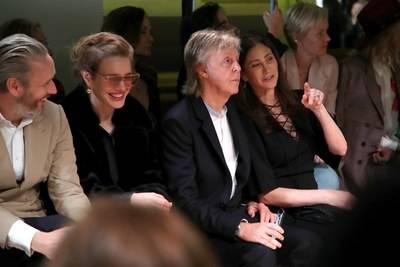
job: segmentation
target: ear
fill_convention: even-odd
[[[198,74],[199,78],[206,79],[207,79],[209,75],[208,76],[208,71],[205,65],[203,64],[198,64],[196,67],[196,73]]]
[[[301,36],[298,32],[294,32],[296,33],[293,33],[293,39],[295,43],[298,43],[299,40],[301,40]]]
[[[93,81],[92,74],[89,72],[85,70],[81,70],[83,71],[80,71],[80,74],[82,78],[86,84],[87,87],[92,88]]]
[[[22,85],[21,81],[14,77],[13,77],[6,79],[6,86],[9,93],[14,96],[18,97],[22,95],[24,90],[24,86]]]

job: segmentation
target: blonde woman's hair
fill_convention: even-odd
[[[305,36],[308,31],[316,24],[323,20],[328,20],[328,11],[325,9],[312,4],[300,2],[290,7],[287,12],[285,18],[284,32],[286,37],[288,41],[289,46],[293,49],[297,48],[294,35]]]
[[[73,47],[71,51],[71,57],[74,73],[78,77],[80,77],[80,71],[84,70],[92,73],[96,73],[103,59],[112,56],[118,56],[127,57],[132,62],[134,52],[132,46],[122,37],[116,34],[105,32],[98,33],[82,37]]]
[[[372,61],[376,61],[382,63],[391,67],[392,68],[395,66],[400,64],[400,20],[391,25],[386,29],[380,33],[365,40],[365,41],[360,50],[362,55],[363,55]]]

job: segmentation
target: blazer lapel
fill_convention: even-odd
[[[365,85],[368,93],[374,105],[378,112],[379,116],[383,123],[384,119],[384,113],[382,103],[379,86],[376,81],[375,76],[373,69],[371,64],[371,66],[366,68],[366,74],[365,76],[366,80]]]
[[[194,110],[194,112],[197,118],[202,122],[201,127],[202,131],[203,131],[210,142],[214,150],[217,154],[221,161],[222,161],[226,168],[228,168],[226,164],[225,160],[220,143],[219,142],[215,129],[210,116],[206,107],[201,98],[202,97],[191,97],[192,102]]]
[[[247,138],[244,134],[241,122],[240,121],[239,115],[234,104],[232,100],[230,100],[227,105],[228,107],[228,112],[227,114],[231,131],[234,144],[236,150],[238,154],[236,174],[236,179],[242,181],[244,177],[247,181],[247,175],[241,172],[246,170],[246,168],[242,168],[243,166],[242,164],[247,162],[250,156],[249,153],[246,138]]]
[[[42,115],[37,115],[39,116],[34,119],[33,123],[25,127],[24,131],[25,153],[25,168],[24,175],[25,179],[23,183],[25,187],[30,185],[28,184],[35,184],[37,181],[33,178],[46,178],[41,176],[42,169],[46,162],[45,163],[48,153],[48,145],[50,137],[50,133],[51,125],[49,125],[48,121],[44,119]]]
[[[0,177],[0,190],[5,189],[12,188],[17,186],[15,172],[14,172],[10,157],[5,143],[2,135],[0,133],[0,168],[1,172]]]

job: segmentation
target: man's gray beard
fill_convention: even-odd
[[[15,109],[16,109],[16,114],[21,118],[32,118],[40,114],[40,111],[38,109],[30,110],[23,104],[22,103],[18,103]]]

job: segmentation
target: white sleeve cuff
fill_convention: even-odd
[[[398,147],[399,143],[398,141],[392,139],[387,136],[383,136],[381,139],[380,144],[381,147],[391,149],[392,151],[396,151]]]
[[[31,244],[34,234],[39,231],[21,220],[18,220],[12,225],[8,234],[8,238],[7,245],[9,247],[13,247],[22,250],[29,256],[30,256],[34,253],[31,249]]]

